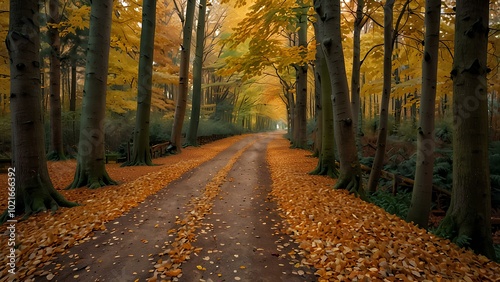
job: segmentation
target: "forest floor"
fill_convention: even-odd
[[[49,171],[55,187],[68,199],[83,205],[70,209],[62,208],[54,214],[42,213],[16,223],[16,235],[18,239],[16,278],[7,272],[7,225],[0,226],[0,281],[241,281],[500,281],[500,265],[441,239],[343,191],[332,190],[333,179],[307,174],[317,165],[317,159],[311,158],[309,151],[290,149],[289,142],[278,133],[235,136],[194,148],[185,148],[181,154],[153,160],[157,167],[121,167],[117,164],[107,164],[107,172],[120,184],[93,190],[87,189],[63,190],[72,180],[76,164],[72,161],[49,163]],[[0,208],[5,209],[5,195],[0,195]],[[0,174],[0,183],[6,183],[6,174]]]

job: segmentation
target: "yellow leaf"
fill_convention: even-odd
[[[180,269],[174,269],[176,270],[171,270],[164,273],[167,276],[171,277],[175,277],[181,274],[182,272],[182,270]]]

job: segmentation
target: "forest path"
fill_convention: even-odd
[[[279,234],[280,218],[276,212],[276,205],[268,200],[271,187],[271,181],[266,162],[266,149],[269,141],[280,135],[274,134],[251,135],[237,142],[211,160],[190,171],[127,213],[107,224],[107,230],[94,232],[92,239],[71,248],[68,252],[54,260],[46,269],[56,275],[52,281],[144,281],[154,276],[159,280],[192,281],[316,281],[310,270],[294,268],[297,261],[288,261],[286,254],[294,245],[292,240]],[[206,217],[197,214],[200,206],[205,208],[204,212],[209,212]],[[37,277],[37,281],[45,281],[45,277]]]

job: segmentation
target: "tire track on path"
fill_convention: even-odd
[[[188,204],[191,199],[201,195],[210,179],[232,158],[234,154],[255,140],[258,136],[250,135],[248,137],[238,141],[209,161],[186,173],[155,194],[150,196],[141,204],[111,222],[107,223],[107,229],[103,231],[96,231],[84,242],[76,245],[44,267],[47,272],[55,275],[51,281],[66,281],[70,279],[76,281],[144,281],[152,276],[153,265],[157,264],[160,254],[165,252],[165,243],[174,236],[167,231],[176,228],[176,220],[184,215],[188,210]],[[36,277],[34,281],[47,281],[46,276]]]
[[[271,179],[266,160],[267,143],[281,135],[273,134],[261,134],[258,140],[250,145],[242,154],[228,173],[218,195],[214,200],[212,210],[203,221],[203,226],[194,247],[198,248],[199,252],[192,255],[190,260],[182,265],[182,274],[178,280],[187,282],[198,281],[250,281],[254,282],[277,281],[316,281],[313,270],[302,268],[298,257],[293,259],[288,253],[298,248],[293,240],[282,232],[281,219],[276,210],[276,204],[270,201]]]
[[[159,275],[161,280],[168,279],[177,280],[177,277],[183,276],[181,267],[183,262],[190,259],[191,253],[201,251],[203,248],[196,248],[192,245],[196,240],[197,236],[196,232],[201,228],[201,222],[206,214],[210,212],[212,208],[214,198],[220,193],[220,187],[226,180],[226,176],[240,156],[251,146],[258,140],[254,140],[244,147],[237,151],[223,168],[219,170],[213,178],[209,181],[204,190],[203,194],[199,197],[193,197],[187,204],[187,211],[182,219],[177,217],[176,224],[180,227],[169,230],[169,233],[177,235],[173,242],[166,242],[165,247],[167,248],[165,252],[160,253],[161,258],[155,266],[155,270],[150,282],[157,281]]]

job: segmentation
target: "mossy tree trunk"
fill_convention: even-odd
[[[422,93],[420,103],[420,124],[417,135],[417,156],[415,177],[410,208],[408,213],[407,220],[413,222],[423,228],[427,228],[428,224],[432,200],[433,171],[434,161],[434,151],[435,147],[434,134],[435,103],[437,79],[438,54],[440,26],[441,0],[426,0],[425,25],[424,56],[422,62]]]
[[[137,103],[136,122],[134,130],[134,141],[132,154],[130,159],[122,166],[130,166],[153,165],[150,149],[150,119],[152,92],[153,61],[154,45],[154,39],[156,19],[156,0],[144,0],[142,10],[142,25],[140,47],[140,54],[138,74],[139,74]]]
[[[59,193],[55,190],[49,177],[45,153],[43,124],[42,120],[41,99],[40,60],[39,52],[40,48],[39,11],[39,1],[35,0],[23,1],[17,1],[11,0],[10,5],[9,31],[6,40],[10,61],[10,103],[12,122],[13,166],[9,171],[15,174],[15,213],[4,212],[0,219],[1,223],[23,213],[27,216],[31,214],[49,209],[56,210],[59,206],[70,207],[78,205],[68,201]],[[10,177],[14,177],[11,173]]]
[[[310,174],[317,175],[327,175],[333,178],[339,176],[339,172],[336,166],[335,159],[335,146],[334,129],[333,110],[331,100],[332,89],[327,66],[323,52],[320,48],[318,53],[319,59],[317,62],[317,68],[319,69],[319,73],[318,77],[321,90],[321,96],[320,98],[322,107],[321,114],[321,120],[322,130],[321,128],[322,137],[321,146],[319,154],[318,165]]]
[[[317,39],[324,51],[333,92],[332,95],[332,103],[334,114],[334,124],[335,140],[338,145],[339,150],[340,168],[340,176],[334,188],[346,189],[353,193],[363,196],[364,194],[361,181],[361,171],[356,148],[349,94],[342,43],[340,23],[340,0],[314,0],[314,7],[318,15],[319,23],[322,27],[323,32],[317,35]]]
[[[186,14],[183,29],[183,42],[181,46],[181,57],[179,79],[179,94],[176,101],[176,106],[172,131],[171,134],[171,139],[172,145],[176,147],[176,152],[181,153],[182,131],[184,119],[186,111],[189,80],[189,66],[192,34],[194,17],[194,13],[196,5],[196,0],[187,0]]]
[[[80,124],[80,130],[77,161],[77,166],[73,182],[66,189],[71,189],[86,186],[93,189],[108,185],[113,185],[117,183],[110,178],[105,168],[104,126],[106,106],[107,74],[110,44],[111,21],[112,17],[113,0],[104,0],[100,1],[93,1],[91,5],[91,11],[85,80],[83,95],[82,114]]]
[[[62,160],[66,159],[64,154],[62,136],[61,102],[61,95],[60,91],[61,87],[61,73],[60,50],[60,43],[59,30],[55,25],[59,24],[60,19],[59,10],[59,0],[49,0],[48,29],[48,37],[51,48],[50,59],[50,92],[49,96],[50,106],[50,142],[49,151],[47,157],[50,160]]]
[[[199,11],[197,27],[195,56],[193,64],[193,86],[192,107],[190,123],[186,138],[187,145],[194,146],[198,146],[197,138],[200,116],[202,84],[202,70],[204,49],[206,8],[206,0],[200,0],[199,7]]]
[[[451,203],[446,215],[439,227],[438,233],[456,241],[460,241],[467,237],[470,241],[466,245],[477,253],[482,254],[491,259],[495,259],[495,252],[493,248],[491,224],[491,192],[488,157],[488,116],[487,81],[486,76],[488,71],[487,62],[488,30],[489,9],[488,1],[474,1],[458,0],[456,6],[455,41],[455,48],[453,68],[451,75],[453,82],[453,113],[454,117],[453,130],[453,187]]]

